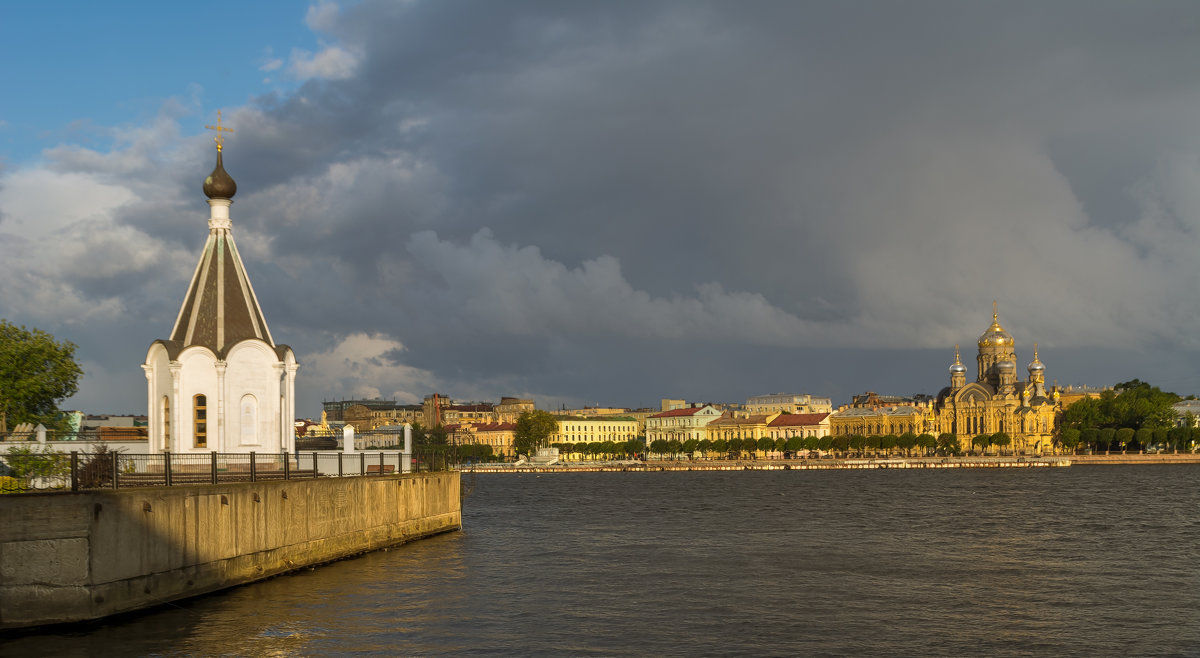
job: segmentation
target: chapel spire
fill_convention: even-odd
[[[232,235],[232,222],[229,211],[237,185],[223,167],[223,133],[232,133],[232,129],[222,126],[219,113],[217,126],[205,126],[216,131],[217,156],[216,167],[203,184],[210,208],[209,235],[170,339],[185,345],[205,345],[219,356],[236,343],[246,339],[255,338],[275,346]]]

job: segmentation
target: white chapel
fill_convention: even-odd
[[[230,211],[237,185],[222,165],[222,132],[230,131],[218,123],[216,167],[202,185],[210,207],[209,235],[169,339],[153,341],[142,367],[148,381],[148,426],[151,451],[246,453],[291,453],[294,448],[294,383],[298,365],[291,347],[274,343],[233,239]]]

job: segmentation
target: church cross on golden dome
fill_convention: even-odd
[[[216,126],[208,125],[205,126],[206,129],[217,131],[217,134],[214,138],[214,142],[216,143],[218,152],[222,151],[224,139],[224,132],[232,133],[235,131],[230,128],[222,126],[222,112],[218,109],[218,120]]]
[[[978,343],[980,347],[999,346],[1004,346],[1011,347],[1013,344],[1013,338],[998,322],[997,300],[993,300],[993,321],[991,325],[980,338]]]

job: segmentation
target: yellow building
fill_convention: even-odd
[[[781,414],[768,423],[769,437],[774,440],[781,438],[788,439],[795,436],[803,438],[829,436],[831,426],[830,413],[810,413],[806,414]]]
[[[516,423],[494,423],[468,424],[454,424],[442,426],[446,429],[448,442],[452,445],[487,445],[492,447],[493,454],[498,457],[515,457],[513,445],[515,437]]]
[[[353,426],[358,433],[373,430],[380,426],[393,425],[413,424],[421,421],[423,417],[422,405],[411,405],[389,404],[368,406],[361,404],[355,404],[345,409],[342,413],[342,419],[344,424]]]
[[[573,416],[556,418],[559,428],[557,433],[551,437],[550,443],[583,444],[597,442],[611,441],[621,443],[637,438],[638,421],[631,416],[599,416],[595,417]]]
[[[831,436],[850,436],[854,435],[871,436],[900,435],[906,433],[920,434],[927,431],[927,411],[912,405],[898,405],[869,408],[865,407],[845,408],[833,414],[829,418]]]
[[[939,392],[928,420],[929,432],[934,434],[947,433],[956,435],[962,448],[970,448],[972,436],[1005,432],[1012,440],[1012,449],[1017,452],[1044,453],[1053,449],[1053,441],[1062,407],[1058,389],[1048,390],[1045,385],[1045,365],[1039,360],[1036,343],[1032,360],[1027,367],[1028,376],[1025,381],[1018,380],[1014,339],[998,322],[998,317],[994,308],[992,323],[978,340],[977,379],[969,384],[966,380],[967,368],[962,364],[956,347],[955,361],[950,367],[950,385]]]
[[[739,440],[752,439],[756,441],[769,435],[768,424],[781,416],[780,412],[775,412],[768,414],[755,414],[739,417],[731,415],[724,415],[709,423],[705,426],[706,438],[712,441],[721,440],[729,441],[735,439]]]

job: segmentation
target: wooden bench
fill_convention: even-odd
[[[367,474],[380,474],[380,464],[367,464]],[[389,464],[384,464],[382,473],[386,474],[395,473],[395,465]]]

